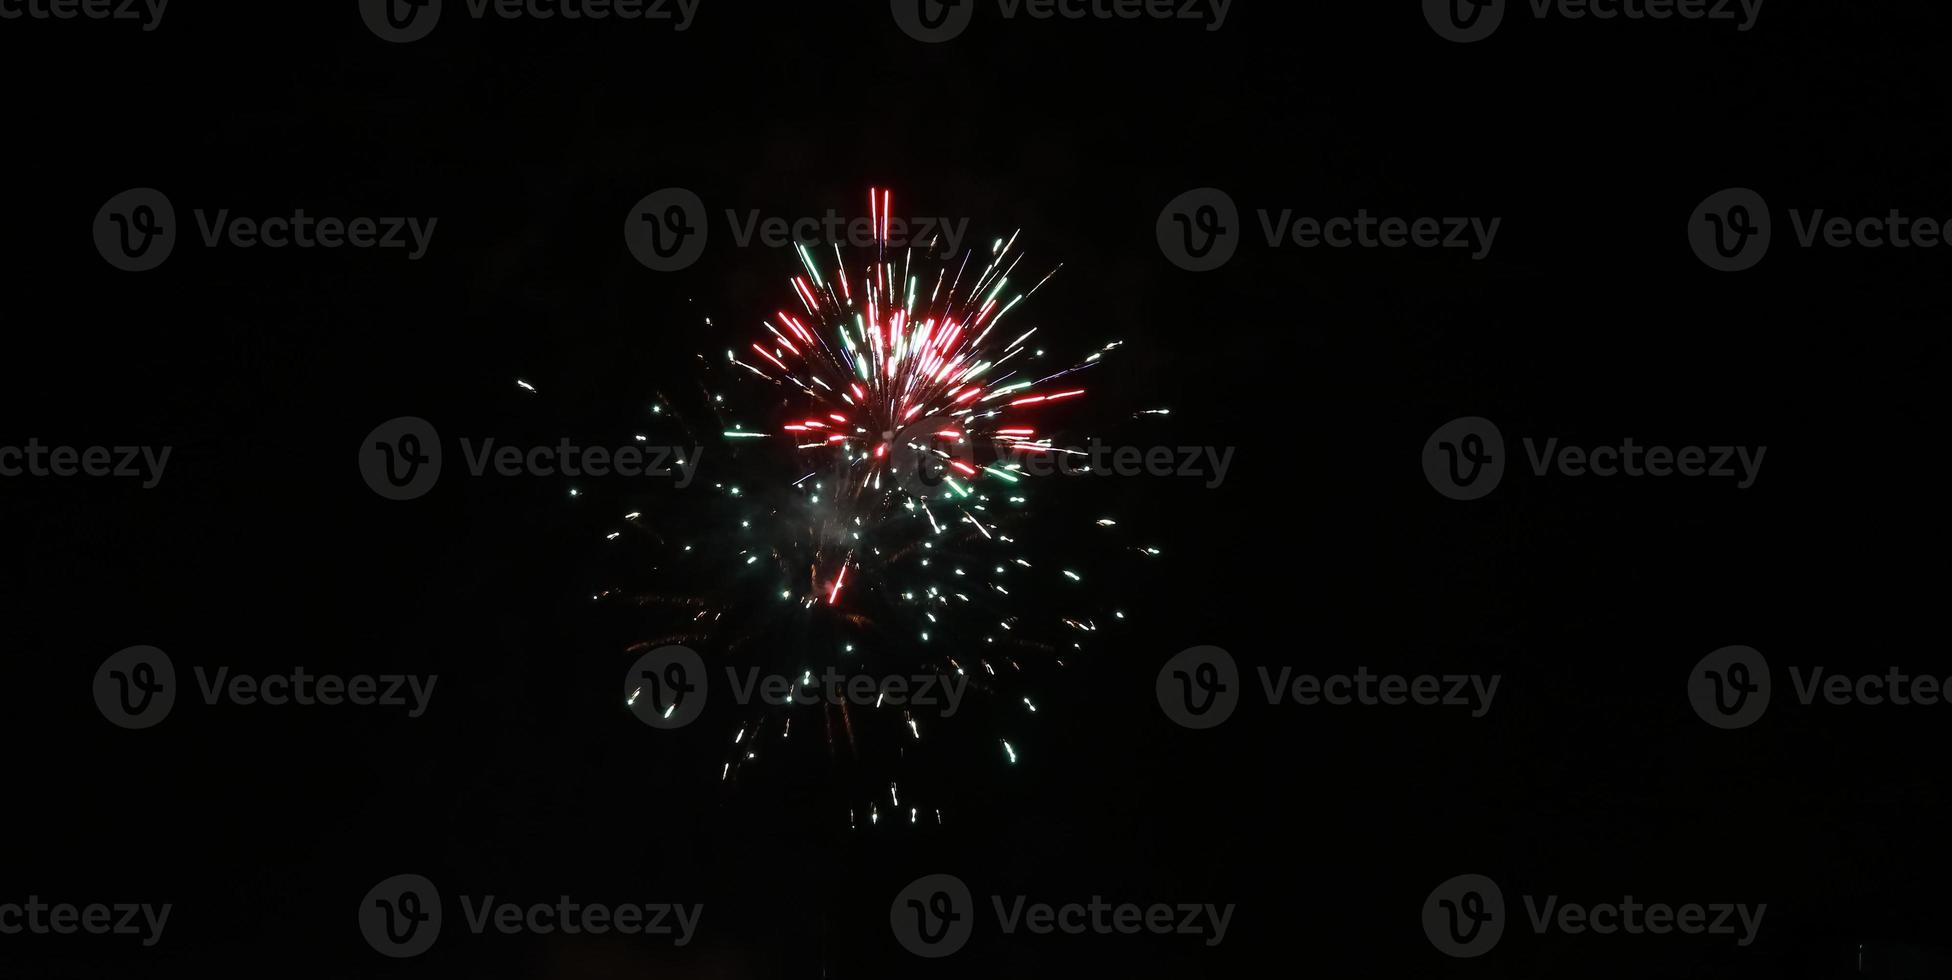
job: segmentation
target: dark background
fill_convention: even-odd
[[[1749,34],[1722,23],[1535,20],[1516,9],[1485,43],[1441,42],[1412,3],[1236,4],[1218,33],[1188,23],[999,21],[991,8],[956,42],[927,47],[900,34],[883,4],[704,4],[694,28],[446,18],[429,39],[401,47],[376,40],[347,3],[171,7],[156,33],[117,23],[0,21],[8,183],[1,303],[3,442],[175,446],[163,484],[15,479],[0,485],[6,627],[0,662],[8,848],[0,900],[175,902],[164,942],[0,937],[5,976],[654,976],[1161,975],[1849,977],[1858,955],[1923,957],[1946,942],[1944,709],[1777,709],[1750,730],[1714,732],[1687,708],[1685,671],[1715,647],[1752,644],[1777,663],[1941,674],[1940,288],[1947,252],[1799,250],[1781,216],[1770,257],[1746,274],[1711,273],[1687,249],[1685,219],[1710,191],[1748,185],[1777,206],[1947,217],[1943,11],[1902,5],[1768,3]],[[969,769],[970,808],[939,829],[834,834],[763,794],[720,790],[718,746],[662,741],[615,705],[622,654],[588,620],[603,515],[580,509],[557,480],[451,480],[410,504],[375,497],[353,465],[360,438],[383,419],[419,414],[449,433],[538,439],[631,426],[654,388],[682,375],[706,316],[738,338],[789,297],[790,253],[731,247],[721,213],[856,214],[868,185],[894,188],[897,213],[970,216],[973,242],[1022,227],[1035,264],[1065,268],[1022,312],[1052,337],[1129,342],[1098,409],[1173,407],[1169,442],[1238,447],[1227,483],[1110,488],[1168,544],[1162,575],[1134,587],[1146,614],[1053,687],[1020,767]],[[697,943],[472,937],[455,930],[417,961],[383,961],[357,935],[354,903],[377,880],[424,872],[449,894],[707,903]],[[949,962],[914,961],[887,936],[887,900],[912,877],[958,873],[981,895],[1238,904],[1226,941],[986,935]],[[179,707],[161,728],[127,733],[100,718],[87,690],[105,656],[152,643],[187,667],[440,674],[431,712]],[[1417,454],[1433,428],[1463,414],[1562,441],[1767,445],[1760,481],[1739,492],[1727,481],[1540,479],[1516,471],[1485,501],[1446,501],[1423,480]],[[1215,643],[1252,668],[1503,674],[1493,712],[1256,706],[1210,733],[1172,727],[1151,693],[1165,657]],[[439,216],[430,253],[205,248],[187,237],[157,272],[119,273],[94,254],[88,223],[108,196],[135,185],[164,189],[179,213]],[[1502,216],[1488,260],[1446,251],[1268,248],[1254,231],[1223,270],[1185,274],[1160,255],[1152,225],[1168,199],[1210,184],[1247,211]],[[1571,901],[1768,902],[1760,939],[1534,936],[1518,926],[1518,893]],[[1417,909],[1437,882],[1470,871],[1502,882],[1515,920],[1491,956],[1450,961],[1424,941]],[[665,185],[695,189],[715,215],[705,259],[679,274],[642,268],[618,240],[625,209]]]

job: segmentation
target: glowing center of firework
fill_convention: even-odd
[[[733,361],[762,378],[791,385],[807,398],[802,413],[780,426],[799,451],[820,454],[839,476],[836,490],[818,502],[822,516],[841,531],[820,536],[827,541],[858,540],[863,523],[910,518],[919,502],[935,534],[944,529],[926,503],[943,497],[986,537],[994,530],[964,508],[978,479],[1019,480],[1010,463],[976,463],[968,446],[993,445],[998,454],[1057,451],[1031,426],[1005,417],[1081,395],[1084,388],[1059,389],[1050,383],[1095,364],[1103,350],[1077,365],[1043,375],[1032,365],[1039,353],[1024,347],[1035,327],[1002,344],[997,327],[1016,305],[1050,277],[1025,292],[1010,295],[1011,274],[1022,257],[1013,250],[1017,235],[995,241],[987,259],[972,267],[972,252],[940,262],[931,275],[916,271],[915,248],[889,248],[891,192],[876,189],[868,195],[876,242],[870,264],[850,275],[836,245],[834,268],[825,276],[807,246],[796,249],[806,272],[791,279],[799,311],[782,310],[764,323],[766,334],[750,345],[759,362]],[[944,476],[941,489],[889,478],[910,454],[936,460]],[[812,574],[830,603],[837,601],[855,551],[851,547],[839,561],[818,560]],[[751,438],[762,433],[733,432],[728,437]]]

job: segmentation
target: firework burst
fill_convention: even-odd
[[[662,393],[653,411],[726,449],[696,505],[628,513],[627,528],[655,551],[654,573],[679,586],[608,592],[602,597],[657,614],[629,651],[635,656],[677,644],[709,652],[713,658],[786,679],[785,691],[739,698],[753,709],[734,732],[720,778],[729,782],[783,754],[795,739],[824,746],[831,770],[849,773],[842,795],[852,826],[942,821],[924,745],[953,715],[873,684],[874,698],[834,696],[852,678],[910,675],[912,684],[983,692],[982,729],[994,765],[1016,766],[1039,707],[1031,692],[1036,672],[1060,668],[1096,634],[1126,617],[1115,605],[1095,604],[1081,564],[1038,547],[1029,535],[1033,463],[1081,451],[1052,441],[1062,416],[1087,396],[1083,377],[1120,343],[1109,341],[1062,367],[1047,367],[1033,327],[1018,326],[1009,316],[1057,271],[1019,289],[1017,234],[955,257],[888,245],[891,194],[877,189],[868,196],[875,245],[855,269],[837,244],[830,264],[801,244],[790,304],[765,318],[755,339],[699,360],[704,426]],[[1099,517],[1090,528],[1102,548],[1144,560],[1159,549],[1124,542],[1113,518]],[[683,684],[628,690],[666,718],[682,706]]]

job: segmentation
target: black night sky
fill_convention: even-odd
[[[391,45],[365,27],[354,3],[170,5],[160,24],[0,18],[6,121],[0,445],[172,446],[164,480],[0,476],[0,715],[10,847],[0,869],[0,902],[173,902],[163,940],[0,933],[0,975],[11,977],[1224,977],[1944,977],[1950,967],[1945,746],[1952,706],[1798,705],[1787,667],[1951,677],[1936,627],[1942,546],[1943,248],[1800,248],[1787,211],[1950,218],[1942,9],[1768,2],[1748,32],[1722,22],[1542,18],[1512,2],[1495,37],[1463,45],[1438,38],[1414,3],[1232,4],[1218,31],[1187,21],[1002,18],[994,1],[952,42],[911,40],[881,3],[700,2],[693,25],[476,18],[457,0],[425,40]],[[355,466],[363,436],[398,415],[515,444],[629,439],[659,392],[696,392],[696,355],[744,345],[790,294],[791,250],[737,246],[723,214],[858,215],[869,187],[892,188],[898,214],[967,218],[973,243],[1021,231],[1030,269],[1063,268],[1016,316],[1067,353],[1122,339],[1073,424],[1146,444],[1232,448],[1227,480],[1113,479],[1056,503],[1054,525],[1112,513],[1160,544],[1162,560],[1104,576],[1135,617],[1039,685],[1020,763],[952,752],[929,778],[956,802],[942,827],[836,828],[832,774],[815,764],[727,789],[719,779],[732,713],[673,734],[643,726],[617,703],[631,625],[590,603],[620,572],[603,539],[629,489],[553,478],[452,478],[416,501],[382,500]],[[103,660],[138,644],[211,669],[440,676],[425,717],[381,709],[183,704],[154,730],[115,728],[89,695]],[[956,874],[986,899],[1235,904],[1226,938],[999,934],[991,915],[957,956],[917,960],[889,932],[890,899],[930,873]],[[704,904],[697,938],[468,935],[460,896]],[[1757,481],[1534,476],[1520,440],[1768,447]],[[204,247],[193,213],[290,214],[438,217],[423,259],[392,250]],[[1519,894],[1576,902],[1767,903],[1757,937],[1533,933]],[[1256,672],[1500,675],[1494,709],[1269,705]],[[1261,220],[1263,216],[1498,216],[1493,250],[1270,246]],[[449,904],[442,940],[425,956],[388,960],[362,941],[354,912],[373,883],[407,871],[438,881]],[[1769,258],[1741,274],[1707,269],[1683,233],[1698,202],[1726,186],[1756,188],[1777,212]],[[131,275],[98,256],[88,224],[111,196],[137,186],[167,192],[183,230],[166,265]],[[1777,668],[1773,707],[1751,728],[1717,731],[1689,709],[1688,670],[1714,649],[1741,644]],[[707,204],[712,238],[694,266],[658,273],[634,260],[618,232],[634,202],[663,187],[688,187]],[[1472,502],[1433,492],[1419,455],[1436,428],[1465,415],[1496,420],[1512,458],[1499,491]],[[1473,960],[1442,956],[1418,923],[1433,886],[1470,872],[1502,883],[1508,914],[1499,948]],[[1244,700],[1224,726],[1187,731],[1161,713],[1154,682],[1173,654],[1211,644],[1239,661]],[[1207,186],[1238,202],[1244,241],[1222,269],[1188,273],[1162,255],[1154,227],[1168,201]],[[1172,416],[1139,430],[1130,412],[1166,405]],[[707,442],[702,482],[731,452]]]

